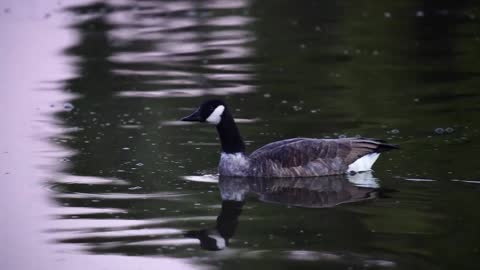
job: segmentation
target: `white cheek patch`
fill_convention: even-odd
[[[208,122],[216,125],[220,123],[221,119],[221,117],[225,109],[226,108],[222,105],[219,106],[215,108],[215,109],[206,120]]]

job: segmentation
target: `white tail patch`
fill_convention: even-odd
[[[372,165],[373,165],[380,155],[380,153],[372,153],[364,156],[356,160],[356,161],[349,165],[347,171],[350,172],[358,172],[367,171],[371,170]]]

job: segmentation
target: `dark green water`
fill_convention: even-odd
[[[480,252],[480,171],[480,64],[479,4],[474,1],[166,1],[125,1],[50,3],[44,7],[2,3],[0,20],[3,24],[5,62],[1,64],[5,89],[1,90],[5,134],[2,139],[0,176],[6,185],[2,195],[3,213],[2,269],[100,269],[135,269],[205,269],[477,269]],[[385,153],[377,162],[366,186],[351,183],[347,177],[273,182],[222,178],[219,189],[215,175],[220,151],[215,129],[207,125],[186,125],[176,120],[192,111],[201,101],[213,97],[223,98],[231,107],[250,151],[272,141],[299,136],[325,138],[356,135],[384,139],[401,146],[401,150]],[[204,250],[196,238],[186,237],[184,233],[216,228],[229,237],[229,245],[221,251]],[[243,203],[222,203],[222,196],[226,192],[242,194]]]

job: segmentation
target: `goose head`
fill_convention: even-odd
[[[221,100],[215,99],[211,99],[213,100],[208,100],[202,103],[198,109],[188,116],[181,119],[181,121],[198,122],[205,122],[217,125],[222,121],[222,118],[226,109],[225,103]]]

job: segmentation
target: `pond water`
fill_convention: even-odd
[[[2,138],[0,146],[1,210],[0,269],[152,269],[292,269],[477,269],[480,252],[480,170],[478,164],[480,153],[480,43],[479,6],[475,1],[265,1],[243,0],[179,1],[129,0],[107,1],[7,1],[0,3],[1,108]],[[215,129],[207,125],[188,125],[178,121],[207,98],[220,97],[230,105],[250,152],[271,141],[294,137],[334,138],[348,136],[380,138],[399,145],[402,149],[383,154],[370,174],[313,179],[218,179],[216,172],[220,149]]]

